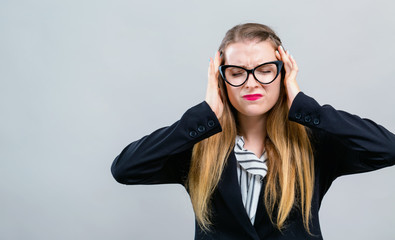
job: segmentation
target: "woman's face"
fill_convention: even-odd
[[[255,80],[255,78],[250,73],[247,80],[241,87],[234,87],[226,83],[227,90],[229,99],[234,108],[242,115],[246,117],[252,117],[263,116],[274,106],[278,99],[280,94],[281,74],[270,84],[262,84]],[[261,64],[272,61],[277,61],[275,54],[275,48],[271,41],[263,41],[259,42],[253,41],[243,41],[230,44],[225,50],[225,65],[234,65],[241,66],[247,69],[252,69]]]

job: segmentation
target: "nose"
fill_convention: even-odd
[[[245,84],[245,87],[250,88],[258,87],[259,86],[259,82],[257,81],[256,80],[251,71],[249,74],[248,72],[247,79],[247,80]]]

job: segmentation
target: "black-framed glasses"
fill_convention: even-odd
[[[219,66],[219,70],[222,77],[227,83],[234,87],[238,87],[243,85],[247,80],[250,73],[254,76],[255,80],[262,84],[269,84],[273,82],[278,76],[281,71],[283,65],[283,61],[274,61],[270,62],[266,62],[252,69],[247,69],[240,66],[232,65],[223,65]]]

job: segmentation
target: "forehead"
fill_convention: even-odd
[[[267,40],[259,42],[249,40],[251,41],[244,41],[240,42],[232,43],[227,46],[225,50],[225,64],[230,65],[235,65],[247,67],[253,67],[260,64],[265,62],[277,60],[275,54],[276,49],[273,43]]]

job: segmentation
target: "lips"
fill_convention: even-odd
[[[244,95],[243,97],[244,99],[249,101],[253,101],[257,100],[263,96],[260,94],[250,94],[248,95]]]

